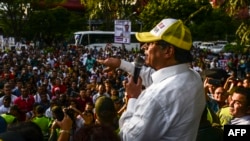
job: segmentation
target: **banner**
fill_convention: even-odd
[[[131,35],[130,37],[131,29],[131,21],[127,20],[115,20],[115,25],[114,23],[115,27],[114,26],[115,30],[114,41],[116,43],[130,43],[131,41]]]

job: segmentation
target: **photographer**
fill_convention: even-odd
[[[120,141],[120,139],[118,135],[117,134],[117,130],[118,130],[115,124],[114,124],[116,120],[116,113],[113,101],[109,98],[104,96],[102,96],[98,98],[96,102],[95,109],[96,122],[91,124],[92,125],[84,126],[77,131],[73,139],[75,141],[93,141],[91,140],[100,141],[106,140],[111,141]],[[64,117],[62,121],[57,121],[57,124],[61,129],[59,136],[57,141],[68,141],[70,138],[70,132],[73,124],[72,119],[69,118],[68,113],[67,115],[65,110],[64,113]],[[86,114],[85,116],[83,112],[82,116],[86,121]]]
[[[217,113],[219,110],[221,108],[228,105],[228,103],[226,103],[227,97],[228,99],[228,94],[224,88],[223,89],[222,83],[220,86],[218,79],[216,83],[216,79],[208,78],[206,78],[204,82],[205,93],[206,92],[207,92],[211,95],[209,97],[207,94],[207,106],[208,104],[209,108],[211,108],[214,113]]]
[[[232,117],[230,116],[228,107],[229,101],[228,102],[229,93],[223,87],[222,83],[218,85],[218,84],[214,83],[216,82],[216,79],[210,78],[207,77],[204,82],[204,85],[207,103],[208,114],[207,115],[208,119],[213,126],[221,127],[229,121],[230,121]]]
[[[232,73],[226,80],[224,84],[224,89],[227,90],[228,93],[232,94],[232,92],[235,88],[237,85],[241,85],[241,81],[238,79],[236,74],[234,73]]]

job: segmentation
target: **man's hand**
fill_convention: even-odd
[[[137,84],[134,83],[132,75],[131,77],[130,75],[128,83],[126,85],[126,92],[128,97],[131,98],[138,98],[142,91],[142,81],[140,77],[139,76]]]
[[[55,129],[60,128],[57,122],[59,121],[56,120],[54,121],[53,122],[51,128],[53,130],[57,130]]]
[[[65,113],[65,110],[64,112],[64,117],[62,121],[57,121],[56,123],[60,128],[60,129],[64,130],[68,130],[67,131],[71,129],[72,127],[73,122],[69,116]]]
[[[97,60],[97,62],[101,64],[106,66],[106,69],[105,67],[104,72],[109,72],[113,70],[114,70],[120,66],[121,62],[121,60],[117,58],[108,58],[104,60]]]

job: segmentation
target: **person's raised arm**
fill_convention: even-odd
[[[62,121],[57,121],[57,125],[59,126],[61,130],[60,129],[60,133],[58,137],[57,141],[69,141],[70,135],[70,131],[72,127],[73,122],[69,116],[64,112],[64,117]]]
[[[127,61],[116,58],[107,58],[109,59],[101,60],[97,60],[97,62],[101,64],[106,66],[107,67],[103,70],[106,72],[108,72],[117,68],[119,68],[127,72],[132,75],[134,74],[134,70],[135,66],[133,62],[127,62]],[[152,83],[151,75],[155,70],[150,67],[142,66],[140,73],[140,76],[142,80],[142,85],[146,87],[150,86]]]
[[[204,81],[204,83],[205,95],[207,102],[209,99],[208,93],[213,94],[214,88],[213,90],[213,85],[209,84],[208,81],[210,78],[206,77]]]
[[[104,60],[100,60],[100,59],[96,61],[99,63],[106,66],[107,67],[103,70],[106,72],[109,72],[116,69],[117,68],[119,68],[121,66],[122,60],[117,58],[111,58],[113,57],[109,58],[108,58]],[[129,62],[126,63],[131,64]],[[126,69],[125,71],[127,71]]]

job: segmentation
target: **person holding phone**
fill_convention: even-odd
[[[223,107],[228,106],[227,99],[229,95],[227,91],[224,88],[220,80],[219,79],[209,78],[207,77],[204,82],[205,96],[206,94],[207,103],[208,107],[215,113],[216,113]]]

